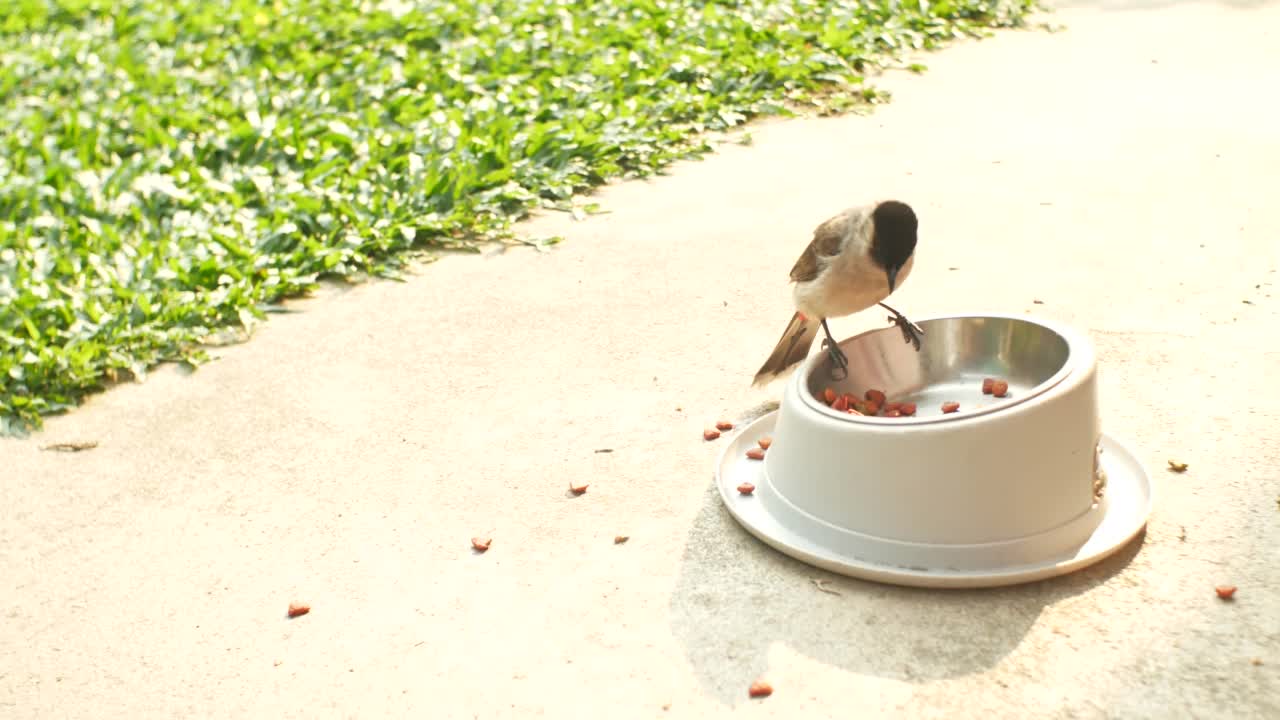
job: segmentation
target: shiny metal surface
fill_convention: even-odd
[[[819,412],[853,422],[908,425],[961,419],[1012,407],[1052,387],[1070,372],[1070,343],[1050,326],[1026,318],[974,315],[930,319],[916,322],[925,332],[921,350],[917,353],[894,325],[842,340],[841,347],[849,359],[848,377],[840,381],[831,380],[831,362],[825,351],[815,356],[808,368],[806,402]],[[838,393],[851,393],[862,399],[867,389],[883,390],[891,402],[915,402],[919,406],[915,418],[864,417],[832,411],[819,397],[828,386]],[[986,376],[1009,382],[1008,396],[999,399],[982,393],[981,386]],[[942,414],[941,404],[950,400],[961,404],[957,413]]]

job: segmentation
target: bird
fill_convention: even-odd
[[[894,314],[888,319],[901,329],[905,340],[920,352],[923,329],[883,302],[909,277],[914,263],[919,223],[915,212],[909,205],[898,200],[882,200],[875,203],[850,207],[827,219],[815,228],[812,239],[790,271],[795,312],[777,344],[754,378],[753,386],[762,386],[785,374],[806,358],[820,329],[826,334],[823,345],[831,357],[833,378],[847,377],[848,359],[832,336],[827,322],[828,318],[848,316],[878,305]]]

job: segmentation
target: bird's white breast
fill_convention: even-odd
[[[860,225],[854,225],[838,256],[827,260],[814,280],[793,285],[793,295],[797,310],[810,317],[839,317],[854,314],[882,302],[891,294],[886,273],[869,256],[870,236]],[[905,282],[911,271],[914,261],[914,254],[900,270],[896,282],[899,287]]]

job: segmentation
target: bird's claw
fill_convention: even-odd
[[[917,353],[921,348],[921,338],[925,333],[918,325],[912,322],[899,313],[898,315],[888,317],[888,321],[898,326],[902,333],[904,338],[904,342],[912,344]]]
[[[832,367],[830,373],[831,378],[836,381],[840,381],[848,378],[848,358],[839,347],[828,340],[824,338],[822,346],[828,353]]]

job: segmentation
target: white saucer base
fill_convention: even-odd
[[[776,410],[742,428],[723,449],[716,466],[716,485],[729,512],[749,533],[780,552],[811,565],[848,576],[885,583],[921,587],[948,588],[992,587],[1024,583],[1066,574],[1103,560],[1120,549],[1136,536],[1148,521],[1154,499],[1150,478],[1137,458],[1119,442],[1103,433],[1101,464],[1107,475],[1107,483],[1099,509],[1106,514],[1092,534],[1081,546],[1029,563],[1002,565],[996,560],[991,569],[963,570],[943,567],[906,567],[879,562],[873,556],[876,539],[834,527],[800,510],[776,493],[771,486],[763,462],[746,458],[746,450],[757,446],[757,439],[771,434],[778,415]],[[752,495],[742,495],[736,488],[744,482],[756,486]],[[990,548],[995,557],[1002,551],[997,543]]]

